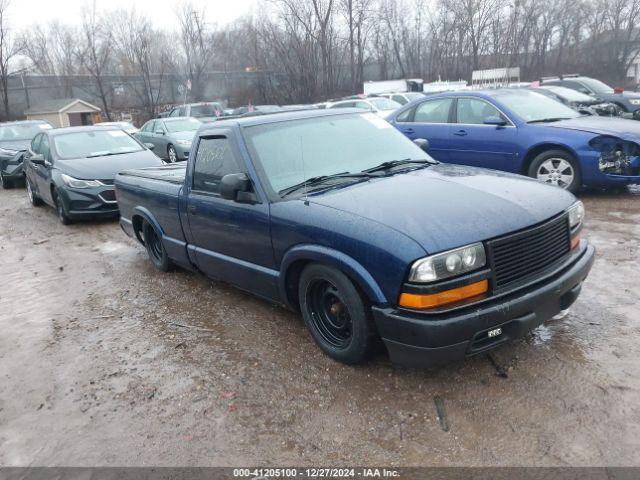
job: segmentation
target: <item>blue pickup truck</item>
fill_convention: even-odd
[[[375,114],[346,110],[290,112],[204,124],[195,135],[188,163],[119,172],[115,182],[123,230],[146,247],[150,260],[163,272],[177,266],[198,271],[300,312],[315,342],[330,357],[346,364],[364,361],[383,344],[394,362],[418,366],[441,364],[484,352],[523,334],[566,309],[575,301],[594,260],[594,250],[580,235],[584,214],[583,206],[571,193],[521,176],[471,167],[440,164],[427,154],[428,142],[420,138],[412,142]]]

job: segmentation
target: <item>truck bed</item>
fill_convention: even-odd
[[[173,164],[156,167],[150,167],[137,169],[127,170],[119,173],[120,176],[128,176],[151,179],[169,182],[182,185],[184,182],[186,171],[186,161],[178,164]]]

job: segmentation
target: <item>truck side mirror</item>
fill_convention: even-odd
[[[225,199],[236,201],[242,203],[252,203],[255,201],[255,197],[251,191],[252,187],[251,182],[247,175],[243,173],[238,173],[234,174],[227,174],[221,178],[219,190],[220,196]]]
[[[423,138],[417,138],[413,140],[413,143],[423,150],[423,151],[428,152],[430,145],[428,140]]]

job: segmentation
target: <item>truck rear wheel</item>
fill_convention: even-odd
[[[304,269],[300,277],[299,288],[300,307],[305,323],[317,345],[330,357],[345,364],[354,364],[364,361],[374,353],[379,342],[369,305],[349,278],[337,269],[319,264],[311,264]]]
[[[160,236],[152,225],[145,221],[142,227],[143,238],[149,258],[156,268],[161,271],[167,272],[173,269],[173,265],[166,252]]]

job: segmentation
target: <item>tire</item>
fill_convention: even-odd
[[[37,207],[41,207],[44,203],[33,191],[30,181],[27,179],[25,179],[26,186],[28,197],[32,206]]]
[[[357,288],[349,278],[337,269],[319,264],[310,264],[303,271],[300,277],[298,294],[300,301],[300,307],[304,321],[314,340],[323,352],[336,361],[347,364],[356,364],[368,359],[377,349],[380,343],[373,321],[369,303],[360,293]]]
[[[175,267],[169,258],[163,245],[160,237],[152,225],[145,221],[142,226],[142,232],[145,246],[150,260],[158,270],[165,272],[170,271]]]
[[[529,176],[545,183],[557,186],[575,194],[581,187],[581,174],[579,164],[572,155],[562,150],[548,150],[541,153],[534,158],[529,167],[528,172]]]
[[[53,194],[54,202],[56,208],[56,212],[59,220],[63,225],[68,225],[72,223],[72,221],[68,214],[66,207],[63,200],[59,197],[58,192],[54,190]]]
[[[170,163],[174,163],[178,161],[178,156],[174,146],[170,144],[167,148],[167,161]]]

